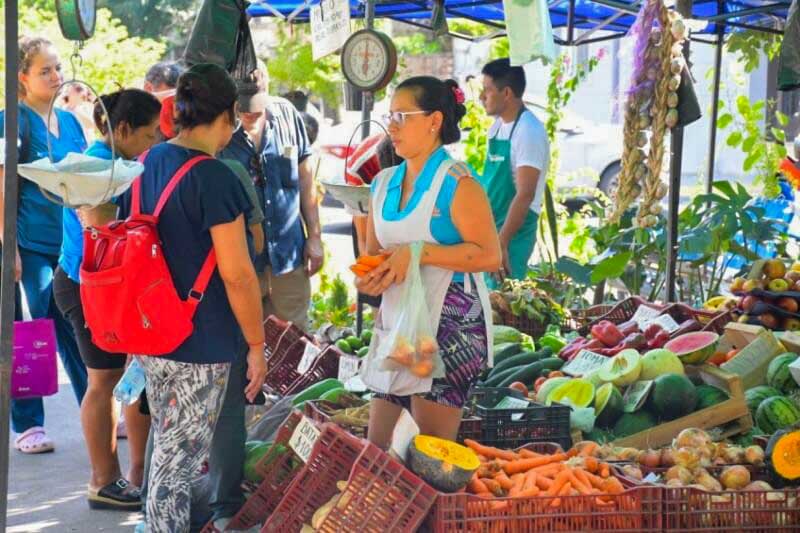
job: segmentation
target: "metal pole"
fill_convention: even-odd
[[[373,95],[371,92],[365,91],[362,94],[362,139],[366,139],[370,133],[370,123]],[[375,0],[366,0],[365,9],[365,20],[366,28],[373,29],[374,25],[375,11]]]
[[[724,25],[719,24],[717,43],[715,53],[715,60],[712,99],[708,154],[708,159],[706,179],[706,193],[711,193],[715,169],[715,157],[717,134],[716,126],[718,117],[719,105],[719,99],[721,76],[721,66],[724,42]]]
[[[576,0],[570,0],[569,2],[567,16],[567,45],[572,45],[574,40],[574,24],[575,8]]]
[[[16,138],[18,138],[18,83],[17,79],[18,65],[18,0],[6,0],[4,12],[6,64],[5,77],[5,128],[6,150],[3,186],[4,201],[2,262],[0,266],[0,531],[6,531],[9,460],[10,379],[13,353],[13,327],[15,308],[15,280],[16,230],[18,187],[17,167],[18,157]]]
[[[678,216],[680,196],[684,132],[682,127],[676,127],[671,130],[670,141],[670,150],[671,154],[667,219],[667,249],[666,272],[666,298],[668,302],[676,301],[677,264],[678,256]],[[691,18],[692,0],[678,0],[676,7],[677,11],[685,18]],[[684,43],[684,54],[688,64],[689,58],[689,40]]]

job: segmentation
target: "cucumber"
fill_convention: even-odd
[[[520,367],[513,368],[514,371],[494,385],[496,387],[506,387],[517,381],[524,383],[531,383],[535,378],[543,369],[552,370],[558,370],[563,366],[564,361],[556,357],[551,357]]]
[[[504,360],[517,354],[522,351],[521,345],[518,343],[502,343],[494,347],[493,356],[494,365],[496,365]]]
[[[500,382],[506,378],[518,372],[522,367],[518,366],[503,370],[499,372],[490,376],[481,386],[486,387],[498,387]],[[512,383],[512,381],[508,383]]]
[[[320,399],[321,396],[330,390],[338,388],[344,388],[344,385],[338,380],[334,378],[328,378],[312,385],[300,392],[293,398],[292,403],[293,407],[299,407],[307,401]]]
[[[553,351],[549,348],[544,348],[540,350],[533,352],[530,351],[517,354],[504,360],[499,363],[496,363],[491,372],[490,377],[495,374],[506,369],[531,363],[550,357]]]
[[[336,387],[338,388],[331,389],[327,391],[319,397],[319,400],[324,400],[329,401],[334,403],[338,403],[341,396],[347,392],[344,388]]]

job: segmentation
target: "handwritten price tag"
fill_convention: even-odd
[[[298,424],[289,441],[290,448],[306,463],[310,457],[314,446],[321,432],[316,428],[311,420],[304,416]]]
[[[569,375],[577,377],[583,376],[592,372],[600,368],[610,358],[587,350],[581,350],[572,360],[562,367],[561,371]]]
[[[636,322],[642,332],[648,323],[649,323],[659,315],[660,311],[649,307],[644,305],[640,305],[631,319]]]
[[[350,379],[358,374],[360,365],[361,359],[357,357],[349,355],[343,355],[339,358],[338,375],[338,380],[343,383],[347,383]]]
[[[525,400],[509,396],[507,396],[500,401],[495,407],[495,409],[524,409],[530,407],[530,403]],[[515,413],[511,415],[512,421],[518,421],[522,419],[524,413]]]
[[[313,344],[307,341],[304,353],[297,367],[297,371],[299,374],[303,374],[309,370],[318,356],[322,352],[319,348]]]
[[[680,328],[680,326],[671,316],[667,314],[662,314],[648,323],[651,324],[658,324],[665,332],[672,333]]]

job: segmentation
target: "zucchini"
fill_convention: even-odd
[[[328,391],[338,388],[344,388],[344,385],[338,380],[334,378],[328,378],[312,385],[300,392],[293,398],[292,403],[293,407],[298,407],[302,405],[307,401],[312,400],[317,400]]]
[[[496,387],[506,387],[517,381],[524,383],[531,383],[539,374],[543,369],[554,370],[560,369],[563,365],[564,361],[556,357],[551,357],[520,367],[513,368],[514,371],[494,385]]]
[[[506,378],[518,372],[522,367],[518,366],[503,370],[497,373],[490,376],[481,386],[484,387],[499,387],[499,383]],[[517,380],[513,380],[508,383],[511,383]]]
[[[545,348],[541,350],[533,352],[524,352],[515,355],[495,364],[490,374],[490,377],[496,373],[506,369],[531,363],[550,357],[553,351],[549,348]]]
[[[522,350],[520,343],[502,343],[494,346],[493,353],[493,358],[494,366],[506,359],[520,353]]]

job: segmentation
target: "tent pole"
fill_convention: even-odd
[[[574,45],[574,26],[575,8],[576,0],[569,0],[568,10],[567,17],[567,34],[566,45]]]
[[[362,94],[362,139],[366,139],[370,133],[370,123],[373,94],[365,90]],[[367,29],[374,29],[375,7],[375,0],[366,0],[365,7],[365,23]]]
[[[716,125],[718,117],[719,107],[719,100],[721,77],[721,69],[724,41],[724,25],[717,22],[718,26],[717,34],[718,34],[715,52],[715,60],[712,99],[708,154],[708,160],[706,178],[706,193],[710,194],[712,190],[712,184],[714,180],[716,142],[717,138]],[[717,4],[723,5],[721,1]]]
[[[666,300],[671,303],[676,301],[678,247],[678,218],[680,195],[684,133],[682,127],[676,127],[671,130],[670,141],[670,170],[667,221],[667,247],[666,270]],[[678,0],[676,4],[677,11],[685,18],[690,18],[692,10],[692,0]],[[684,53],[688,63],[689,51],[689,40],[684,43]]]
[[[13,327],[15,308],[15,269],[18,184],[17,171],[18,154],[16,142],[6,142],[5,177],[3,181],[4,205],[2,246],[2,262],[0,268],[0,477],[0,531],[6,531],[9,461],[9,437],[10,383],[13,349]],[[5,139],[18,139],[18,82],[17,78],[18,66],[18,0],[6,0],[4,11],[6,63],[5,68]]]

